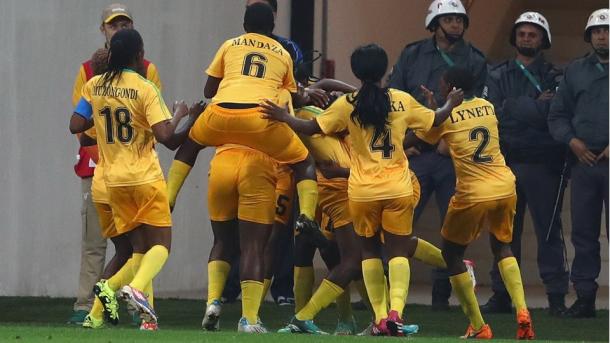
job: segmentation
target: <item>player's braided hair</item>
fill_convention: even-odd
[[[139,33],[133,29],[123,29],[114,34],[110,42],[109,49],[108,69],[101,79],[102,85],[105,87],[109,86],[116,78],[120,78],[123,70],[137,62],[137,55],[143,51],[143,42]]]
[[[382,88],[378,85],[386,72],[388,64],[388,58],[386,52],[379,46],[375,44],[369,44],[358,48],[351,54],[351,67],[355,76],[362,81],[362,86],[352,101],[354,109],[351,115],[351,120],[356,124],[356,120],[361,127],[365,127],[374,126],[376,134],[381,134],[388,123],[388,117],[391,107],[389,95],[387,88]]]

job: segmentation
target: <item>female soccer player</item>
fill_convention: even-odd
[[[117,272],[113,281],[104,281],[96,284],[96,294],[102,301],[106,312],[113,313],[117,311],[115,292],[122,286],[120,295],[138,310],[146,321],[156,322],[157,316],[142,290],[160,271],[168,257],[171,244],[171,217],[164,178],[154,146],[155,140],[174,150],[185,140],[188,131],[174,132],[178,123],[188,112],[186,105],[182,102],[172,117],[163,100],[157,87],[134,71],[142,62],[144,53],[142,38],[136,30],[127,29],[116,33],[110,41],[108,71],[89,80],[83,90],[83,95],[70,120],[70,132],[79,133],[95,125],[101,155],[104,161],[104,178],[117,232],[121,234],[127,233],[134,252],[132,259]],[[194,122],[195,115],[190,117],[189,126]],[[141,260],[135,260],[136,254],[141,254]],[[198,112],[196,107],[192,112]]]
[[[297,132],[308,135],[320,133],[329,134],[348,130],[351,142],[351,167],[348,185],[349,208],[356,233],[361,237],[362,251],[362,270],[367,291],[375,313],[375,333],[381,335],[398,335],[401,331],[402,322],[401,315],[406,301],[409,279],[409,264],[407,258],[416,254],[417,249],[430,260],[436,260],[436,265],[444,265],[439,251],[428,243],[411,236],[411,229],[414,204],[413,193],[408,164],[402,145],[407,129],[426,131],[445,120],[453,108],[460,103],[463,93],[459,90],[453,90],[444,106],[434,112],[417,103],[409,94],[392,89],[381,89],[381,80],[387,69],[387,55],[381,47],[373,44],[357,48],[351,56],[352,71],[362,84],[358,92],[341,97],[321,115],[312,120],[304,120],[291,117],[281,108],[268,100],[262,106],[267,117],[285,122]],[[390,309],[389,314],[386,306],[384,276],[381,258],[380,226],[385,240],[385,248],[389,259]]]

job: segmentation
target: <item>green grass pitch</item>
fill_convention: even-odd
[[[237,334],[236,328],[241,309],[240,302],[224,305],[221,321],[221,332],[215,333],[204,332],[199,328],[204,306],[203,301],[185,300],[156,300],[156,307],[160,316],[160,330],[156,332],[140,332],[130,324],[130,320],[125,312],[121,312],[121,324],[116,327],[108,327],[98,330],[88,330],[64,324],[70,314],[72,303],[71,299],[0,297],[0,342],[97,342],[104,343],[127,342],[247,342],[281,343],[296,342],[368,342],[382,339],[405,340],[423,342],[438,342],[457,341],[457,337],[465,331],[467,321],[459,308],[454,307],[448,312],[432,312],[429,306],[407,305],[407,322],[420,324],[420,333],[404,338],[354,337],[314,336],[280,334],[254,335]],[[596,319],[559,319],[548,316],[544,310],[532,310],[534,325],[538,341],[568,342],[581,341],[609,341],[608,330],[609,320],[608,311],[598,311]],[[487,315],[486,320],[492,327],[496,341],[514,341],[516,325],[513,315],[505,315]],[[261,318],[271,332],[279,329],[292,315],[293,307],[281,307],[266,302],[261,309]],[[332,307],[323,311],[315,321],[324,330],[332,332],[336,323],[336,310]],[[360,329],[364,329],[369,318],[368,311],[354,311]]]

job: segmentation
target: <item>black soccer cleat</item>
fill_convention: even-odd
[[[317,222],[308,218],[304,214],[300,214],[296,221],[295,225],[295,229],[297,233],[310,240],[313,245],[320,249],[324,249],[329,248],[330,242],[323,234]]]

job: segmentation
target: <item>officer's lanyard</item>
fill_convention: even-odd
[[[520,69],[533,86],[541,93],[542,93],[542,89],[539,82],[538,81],[531,73],[520,61],[515,59],[515,63]]]
[[[596,63],[596,65],[597,69],[601,71],[603,73],[605,73],[605,69],[604,68],[600,62]]]
[[[448,54],[447,54],[437,46],[436,47],[437,51],[438,51],[443,59],[449,66],[449,67],[453,67],[455,64],[449,56]]]

